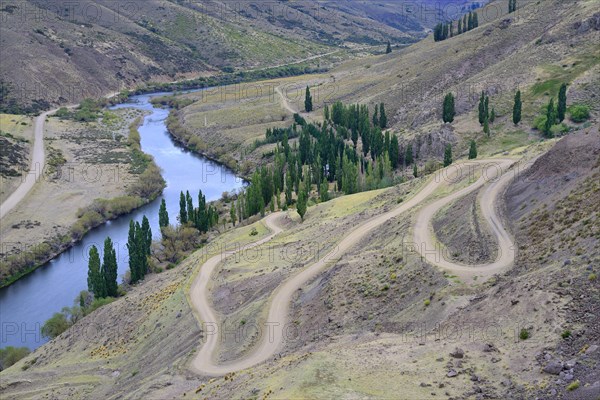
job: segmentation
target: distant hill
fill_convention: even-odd
[[[325,1],[228,1],[136,0],[125,2],[106,0],[84,0],[72,4],[54,0],[22,0],[5,2],[0,10],[0,45],[5,51],[0,70],[1,96],[0,109],[13,112],[34,111],[54,105],[75,102],[85,97],[102,95],[151,80],[170,81],[189,76],[285,64],[353,45],[374,45],[387,43],[409,43],[423,37],[432,20],[423,17],[422,9],[406,9],[403,2]]]

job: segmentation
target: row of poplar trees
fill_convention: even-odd
[[[113,243],[110,237],[106,237],[104,244],[104,251],[102,263],[101,262],[99,253],[96,246],[92,246],[89,252],[88,273],[88,290],[93,293],[96,298],[116,297],[118,295],[117,272],[117,258]]]
[[[454,28],[454,21],[447,22],[443,23],[438,23],[434,28],[434,42],[442,41],[455,36],[466,32],[476,28],[479,26],[478,16],[477,12],[470,12],[459,19],[457,23],[457,31],[455,35]]]

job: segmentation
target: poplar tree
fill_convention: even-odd
[[[235,227],[236,223],[236,209],[235,204],[233,201],[230,211],[230,219],[233,226]]]
[[[180,193],[180,206],[179,219],[181,224],[184,225],[188,222],[188,219],[186,205],[186,199],[184,194],[182,190]]]
[[[144,215],[142,220],[141,231],[144,255],[150,256],[151,252],[152,237],[152,233],[149,222],[148,218]]]
[[[381,129],[386,129],[388,124],[388,120],[385,109],[384,103],[381,103],[380,106],[380,116],[379,120]]]
[[[557,117],[559,122],[563,122],[564,121],[567,109],[567,86],[564,82],[560,88],[558,99],[557,112]]]
[[[105,297],[105,287],[104,280],[101,274],[101,268],[100,257],[96,246],[92,246],[89,252],[88,273],[88,291],[93,292],[96,298],[101,298]]]
[[[556,117],[554,107],[554,100],[552,97],[547,107],[546,117],[546,121],[544,127],[544,131],[543,131],[546,137],[552,137],[552,134],[551,129],[554,124],[556,120]]]
[[[444,100],[443,111],[443,121],[446,123],[452,123],[456,114],[455,111],[455,102],[454,97],[452,93],[448,93],[445,98]]]
[[[379,111],[378,105],[376,105],[375,108],[374,113],[372,119],[373,125],[375,126],[379,126],[380,122],[379,121],[378,111]]]
[[[104,244],[104,250],[102,272],[103,278],[105,283],[106,295],[112,297],[118,297],[118,285],[117,280],[118,274],[118,270],[116,254],[113,243],[110,237],[106,237]]]
[[[301,216],[301,220],[304,221],[304,217],[306,213],[307,209],[308,194],[306,189],[303,187],[307,185],[303,183],[301,186],[304,186],[300,189],[300,193],[298,194],[297,205],[297,211],[300,216]]]
[[[484,91],[482,91],[479,102],[478,110],[479,112],[479,121],[480,125],[483,125],[485,118],[485,95]]]
[[[444,158],[444,167],[446,167],[452,164],[453,160],[452,153],[452,148],[451,144],[448,144],[445,149]]]
[[[165,199],[163,198],[161,202],[160,208],[159,211],[159,224],[160,228],[168,227],[169,223],[169,218]]]
[[[391,43],[389,40],[387,44],[386,54],[390,54],[392,51]]]
[[[519,89],[516,93],[514,101],[513,112],[513,124],[518,125],[521,120],[522,106],[521,97],[521,93]]]
[[[413,176],[416,178],[418,178],[418,168],[416,162],[413,167]]]
[[[313,110],[313,101],[309,86],[308,85],[306,89],[305,100],[305,108],[306,112],[312,112]]]
[[[471,140],[470,145],[469,155],[469,159],[476,159],[477,157],[477,151],[476,142],[473,140]]]

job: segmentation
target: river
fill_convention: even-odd
[[[152,113],[145,117],[143,124],[139,129],[143,151],[153,156],[167,183],[163,195],[151,203],[129,214],[108,222],[91,231],[75,246],[11,285],[0,290],[0,323],[1,329],[0,348],[11,346],[35,349],[48,341],[40,335],[40,328],[46,320],[66,306],[72,306],[80,291],[87,289],[87,260],[90,247],[95,244],[102,252],[104,239],[109,235],[115,244],[119,266],[120,277],[128,270],[128,255],[126,244],[130,219],[140,221],[145,214],[149,219],[155,239],[159,239],[158,212],[162,198],[166,200],[171,224],[175,223],[179,210],[179,196],[181,191],[189,190],[196,202],[198,191],[202,190],[208,201],[219,199],[223,192],[241,188],[244,184],[243,180],[235,176],[232,171],[214,162],[190,152],[175,142],[167,131],[166,122],[169,110],[156,108],[149,101],[151,97],[168,93],[157,93],[131,97],[129,102],[117,105],[111,108],[125,108],[130,107],[146,110]]]

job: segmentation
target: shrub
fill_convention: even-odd
[[[426,306],[429,306],[430,304],[430,300],[428,299],[427,298],[424,302],[425,307]]]
[[[522,328],[519,334],[519,338],[522,340],[525,340],[529,338],[530,336],[530,334],[528,330],[524,328]]]
[[[570,391],[576,390],[580,386],[580,382],[578,379],[567,386],[567,390]]]
[[[53,339],[61,334],[69,328],[71,324],[64,313],[55,313],[52,317],[45,322],[41,329],[41,333],[45,338]]]
[[[588,278],[590,282],[593,282],[597,280],[597,275],[595,273],[591,273]]]
[[[571,337],[571,331],[569,330],[565,330],[561,335],[561,336],[563,339],[567,339],[567,338]]]
[[[30,352],[27,347],[20,347],[16,348],[11,346],[9,346],[3,349],[0,349],[0,371],[4,370],[15,364],[17,362],[28,355]]]
[[[570,118],[572,121],[577,123],[584,122],[589,119],[590,116],[589,107],[585,105],[574,105],[570,107],[568,111],[570,115]]]

